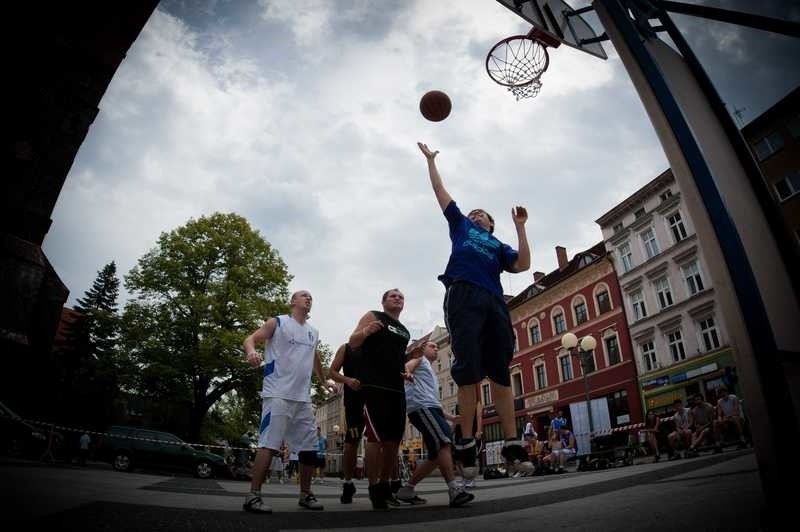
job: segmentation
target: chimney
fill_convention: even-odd
[[[568,265],[569,261],[568,262],[566,248],[560,246],[556,246],[556,251],[559,269],[560,271],[565,269]]]
[[[538,283],[545,275],[546,274],[540,271],[535,271],[533,274],[534,283]]]

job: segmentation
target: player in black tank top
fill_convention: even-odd
[[[367,439],[366,465],[369,478],[369,494],[374,509],[388,509],[387,501],[395,502],[389,482],[396,465],[399,442],[402,438],[405,426],[405,396],[403,382],[405,374],[405,353],[410,337],[408,330],[398,320],[404,306],[404,296],[398,289],[392,289],[383,294],[382,301],[383,311],[369,311],[363,316],[348,342],[351,348],[361,348],[362,356],[359,366],[362,393],[365,404],[364,411]]]

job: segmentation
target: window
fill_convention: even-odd
[[[442,370],[442,365],[441,358],[438,358],[437,361],[437,372],[441,372]]]
[[[541,342],[541,333],[539,324],[536,323],[530,327],[530,331],[532,344],[536,344]]]
[[[658,367],[656,355],[653,341],[649,341],[640,344],[639,346],[642,359],[642,365],[646,372],[657,370]]]
[[[647,317],[645,303],[642,292],[641,291],[631,294],[630,298],[634,317],[634,321],[637,321]]]
[[[580,357],[581,363],[581,369],[583,373],[587,375],[596,371],[596,366],[594,356],[594,351],[590,351]]]
[[[620,222],[613,225],[613,231],[615,234],[620,232],[623,228],[623,224],[624,223]]]
[[[501,427],[500,423],[493,423],[484,426],[484,441],[489,442],[502,440],[504,437]]]
[[[555,334],[559,334],[565,332],[567,329],[565,317],[562,311],[554,315],[553,319]]]
[[[490,405],[492,404],[490,390],[490,386],[487,382],[487,384],[483,384],[481,388],[482,389],[483,405],[485,406]]]
[[[571,362],[570,355],[565,355],[558,358],[561,370],[562,382],[565,382],[573,379]]]
[[[759,161],[763,161],[771,155],[779,150],[783,147],[784,143],[782,135],[777,131],[775,131],[766,136],[754,145],[754,150]]]
[[[699,321],[699,324],[705,352],[720,348],[720,341],[713,317],[709,317]]]
[[[521,372],[516,372],[511,374],[511,385],[513,396],[516,397],[523,395],[522,376]]]
[[[454,381],[450,380],[448,382],[448,388],[449,392],[448,396],[452,396],[456,393],[455,390],[455,385]]]
[[[588,321],[587,307],[584,301],[581,301],[574,306],[575,315],[577,324],[581,324]]]
[[[606,351],[608,355],[609,364],[612,365],[618,364],[621,360],[621,355],[619,349],[618,341],[616,336],[610,336],[604,340]]]
[[[516,330],[513,331],[514,339],[514,345],[513,352],[515,353],[519,351],[519,347],[518,336]]]
[[[440,402],[443,398],[443,388],[440,384],[439,389],[439,396]]]
[[[778,181],[773,185],[780,200],[783,201],[791,197],[800,192],[800,172],[793,172],[788,174]]]
[[[686,359],[686,356],[682,340],[682,335],[680,329],[679,329],[667,334],[667,342],[674,362],[678,362]]]
[[[670,189],[666,189],[663,193],[660,194],[660,199],[662,202],[666,200],[671,197],[672,197],[672,193]]]
[[[655,256],[660,252],[658,246],[653,229],[650,228],[640,234],[644,247],[645,252],[645,256],[649,259]]]
[[[535,364],[536,382],[537,389],[543,389],[547,387],[546,373],[544,363]]]
[[[608,292],[604,290],[604,291],[599,292],[596,296],[598,306],[600,314],[607,312],[611,310],[610,298]]]
[[[633,263],[631,250],[629,241],[619,246],[619,252],[621,259],[624,273],[630,271],[633,267]]]
[[[667,308],[673,304],[673,298],[671,292],[671,288],[667,277],[663,277],[657,280],[656,280],[654,284],[657,297],[661,309]]]
[[[621,390],[607,396],[608,410],[612,428],[622,425],[626,425],[630,423],[630,413],[628,401],[628,395],[626,390]]]
[[[646,212],[644,207],[637,209],[634,214],[636,220],[644,216]]]
[[[694,295],[704,290],[704,285],[697,261],[696,260],[682,267],[683,274],[687,284],[689,295]]]
[[[680,212],[675,212],[675,213],[667,217],[667,221],[671,230],[674,242],[677,243],[688,237],[687,236],[687,232],[684,225]]]

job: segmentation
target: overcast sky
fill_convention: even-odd
[[[517,247],[509,210],[517,203],[528,207],[533,269],[549,272],[556,267],[555,245],[565,245],[570,256],[602,240],[595,219],[668,167],[664,155],[629,78],[609,42],[607,62],[565,46],[553,51],[539,97],[519,102],[486,76],[485,55],[497,40],[529,30],[523,21],[494,1],[241,0],[237,1],[163,1],[131,48],[101,102],[100,113],[79,152],[58,201],[44,250],[71,291],[69,305],[84,293],[103,264],[115,259],[122,276],[155,244],[159,234],[216,211],[241,213],[279,252],[295,277],[290,289],[309,289],[315,297],[313,320],[324,341],[334,346],[344,341],[364,311],[379,308],[381,292],[397,286],[407,295],[402,319],[416,338],[442,322],[441,302],[444,290],[435,277],[443,271],[449,252],[448,230],[430,187],[425,161],[415,143],[420,140],[441,151],[437,159],[446,187],[464,210],[481,206],[495,217],[497,237]],[[676,16],[727,102],[742,109],[747,122],[800,83],[798,40]],[[715,1],[711,4],[800,21],[796,1]],[[442,123],[426,122],[418,112],[419,96],[431,89],[445,90],[454,102],[451,116]],[[504,291],[514,295],[530,284],[531,272],[503,276]]]

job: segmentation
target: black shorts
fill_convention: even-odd
[[[447,290],[444,302],[445,322],[450,336],[454,362],[450,373],[458,386],[476,384],[487,377],[494,382],[503,386],[510,386],[509,364],[513,357],[514,340],[511,320],[505,303],[485,288],[466,282],[454,282]]]
[[[428,451],[428,460],[435,460],[441,447],[452,443],[451,429],[445,418],[441,408],[424,408],[408,413],[408,417],[411,423],[421,434],[424,441],[425,447]]]
[[[364,402],[364,419],[367,438],[368,442],[383,442],[387,441],[398,442],[402,439],[405,430],[406,414],[405,397],[404,393],[385,390],[367,388],[362,391]]]
[[[326,459],[323,455],[322,457],[318,456],[316,458],[315,467],[320,469],[324,469],[326,464]]]
[[[360,442],[364,431],[364,402],[362,393],[353,391],[349,389],[345,389],[344,394],[345,426],[345,442],[352,443]]]

